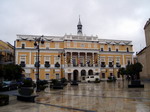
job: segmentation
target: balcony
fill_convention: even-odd
[[[116,67],[120,68],[122,66],[119,64],[120,63],[116,64]]]
[[[60,64],[57,62],[55,65],[55,67],[60,67]]]
[[[80,66],[82,67],[86,67],[86,64],[81,63]]]
[[[88,64],[88,67],[93,67],[93,64]]]
[[[73,64],[73,67],[78,67],[78,64]],[[69,67],[69,64],[68,65]]]
[[[106,65],[105,64],[101,64],[101,67],[106,67]]]
[[[46,62],[44,66],[47,68],[50,67],[50,64],[46,64]]]
[[[34,65],[36,67],[40,67],[40,63],[39,65],[37,61]]]
[[[111,64],[109,64],[109,67],[113,67],[113,65]]]
[[[20,65],[21,67],[25,67],[26,66],[25,62],[21,62]]]

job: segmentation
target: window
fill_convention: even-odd
[[[109,48],[109,51],[111,51],[111,48]]]
[[[45,79],[47,80],[51,79],[49,77],[49,74],[47,72],[45,75]]]
[[[25,43],[22,43],[21,46],[22,49],[26,48],[25,47]]]
[[[97,44],[94,44],[94,48],[97,48]]]
[[[34,62],[35,64],[38,60],[38,56],[34,56]],[[39,55],[39,65],[40,63],[41,57]]]
[[[129,48],[127,46],[127,52],[129,52]]]
[[[85,47],[85,44],[82,44],[79,46],[84,47]]]
[[[25,64],[26,60],[26,56],[21,56],[20,59],[20,64]]]
[[[45,43],[46,50],[47,49],[49,49],[50,45],[49,43]]]
[[[45,67],[50,67],[50,56],[45,56],[44,59],[45,63]]]
[[[55,43],[55,48],[59,48],[59,43]]]
[[[88,46],[88,48],[91,48],[91,43],[89,43]]]
[[[105,65],[105,62],[101,62],[102,65]]]
[[[49,66],[49,61],[45,61],[46,66],[48,64]]]
[[[113,65],[113,62],[109,62],[109,65]]]
[[[39,78],[38,77],[37,72],[35,75],[35,79]]]
[[[77,47],[77,42],[74,42],[74,47]]]
[[[127,64],[130,65],[130,60],[128,60]]]
[[[59,74],[56,74],[56,79],[59,79]]]
[[[117,53],[119,50],[119,46],[117,45],[115,47]]]
[[[70,42],[67,42],[67,47],[70,47]]]
[[[60,57],[56,56],[55,55],[54,60],[56,64],[58,62],[59,64],[60,60]]]
[[[101,48],[101,51],[103,51],[103,48]]]
[[[102,73],[102,78],[105,78],[105,73]]]
[[[120,65],[120,57],[116,57],[116,63],[119,63]]]
[[[127,57],[126,62],[127,65],[131,64],[131,58],[129,57]]]
[[[110,72],[110,76],[113,76],[112,72],[111,74]]]

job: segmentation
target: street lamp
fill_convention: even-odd
[[[44,44],[43,36],[44,37],[43,35],[37,38],[35,38],[35,42],[34,45],[38,51],[37,54],[36,58],[37,58],[35,65],[36,69],[37,69],[36,78],[36,83],[37,87],[36,91],[39,92],[40,91],[39,84],[39,73],[40,61],[39,60],[40,50],[39,45],[41,44],[39,43]]]
[[[113,67],[113,76],[115,76],[114,73],[114,61],[112,61]]]

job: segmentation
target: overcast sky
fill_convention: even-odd
[[[66,34],[77,34],[77,28],[76,26],[78,22],[79,14],[81,18],[81,22],[83,26],[83,34],[96,36],[97,34],[100,39],[113,39],[132,40],[133,42],[135,52],[141,50],[145,45],[145,37],[143,28],[146,22],[150,17],[150,0],[0,0],[0,39],[4,41],[10,42],[12,45],[16,38],[16,34],[39,35],[44,35],[63,36]]]

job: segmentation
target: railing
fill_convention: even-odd
[[[40,67],[40,63],[39,65],[37,61],[34,65],[36,67]]]
[[[109,64],[109,67],[113,67],[113,65],[111,64]]]
[[[57,62],[55,65],[55,67],[60,67],[60,64]]]
[[[101,64],[101,67],[106,67],[106,65],[105,64]]]
[[[21,63],[20,65],[21,67],[25,67],[27,65],[25,63]]]
[[[116,64],[116,68],[117,66],[118,68],[122,66],[120,64]]]
[[[49,66],[50,68],[50,64],[45,64],[44,66],[48,68]]]

